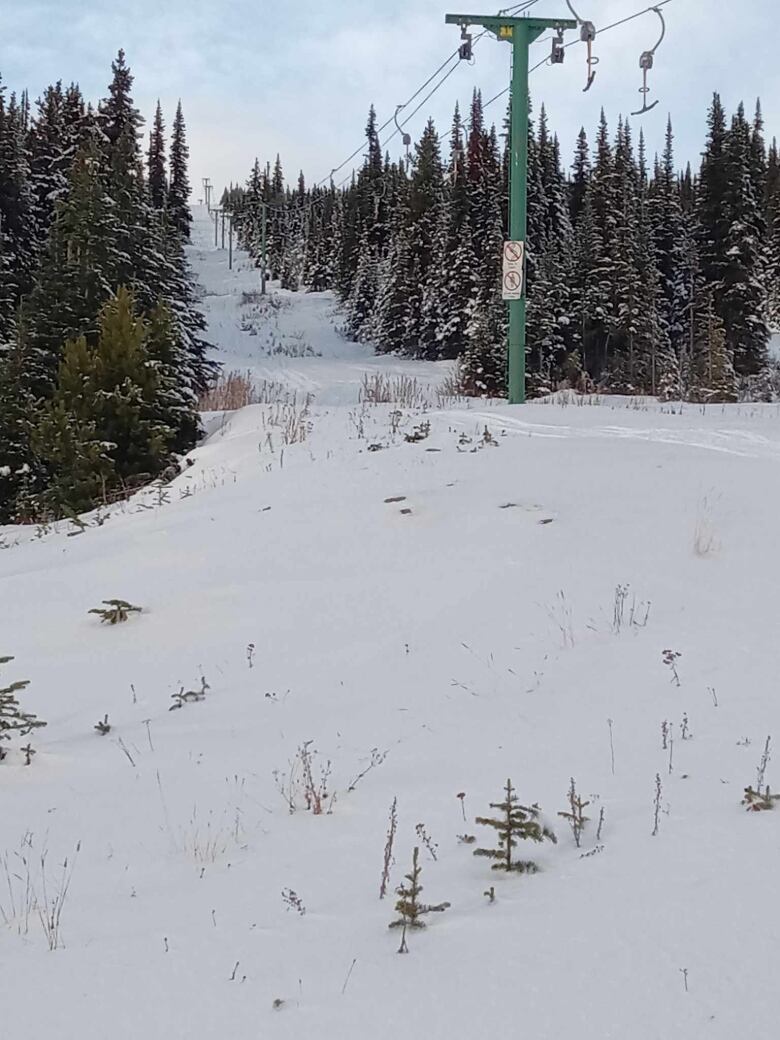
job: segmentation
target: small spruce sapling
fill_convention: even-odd
[[[772,794],[768,785],[764,785],[766,770],[771,757],[770,753],[771,737],[767,738],[757,772],[756,787],[748,786],[745,790],[742,804],[746,806],[748,811],[765,811],[774,809],[776,802],[780,801],[780,794]]]
[[[98,721],[93,728],[100,735],[107,735],[111,730],[111,726],[109,722],[108,715],[106,714],[103,719]]]
[[[409,433],[405,433],[404,438],[407,443],[418,443],[428,438],[430,434],[431,428],[430,422],[425,421],[413,428],[413,430]]]
[[[118,599],[111,599],[102,601],[104,605],[102,608],[93,608],[87,613],[97,615],[101,618],[101,622],[115,625],[119,623],[126,622],[129,618],[130,613],[140,613],[143,608],[135,606],[124,600]]]
[[[568,794],[569,810],[558,812],[559,816],[566,820],[570,824],[577,849],[581,847],[581,836],[586,824],[590,819],[584,815],[583,810],[589,805],[591,801],[583,801],[576,791],[574,778],[571,778]]]
[[[185,691],[183,685],[178,692],[172,695],[174,702],[169,709],[171,711],[181,709],[185,703],[193,702],[197,702],[205,700],[206,694],[210,687],[205,678],[205,676],[201,676],[201,689]]]
[[[0,687],[0,741],[9,740],[11,733],[16,732],[22,737],[29,735],[35,729],[43,727],[46,723],[38,719],[35,715],[22,711],[16,694],[26,689],[29,685],[29,680],[18,680],[5,687]],[[9,663],[14,658],[10,656],[0,657],[0,665]],[[25,751],[27,760],[26,764],[30,764],[33,751]],[[0,760],[5,757],[5,753],[0,746]]]
[[[519,803],[510,779],[506,782],[504,802],[498,803],[491,803],[490,807],[499,810],[502,815],[497,819],[482,817],[476,817],[476,823],[494,828],[498,833],[498,849],[474,849],[474,855],[490,858],[497,861],[492,865],[492,869],[523,873],[535,873],[539,870],[537,864],[529,860],[513,860],[513,851],[517,846],[519,840],[531,840],[540,844],[545,839],[557,843],[556,835],[540,820],[541,811],[538,805],[524,806]]]
[[[405,934],[407,929],[421,929],[427,926],[422,918],[428,914],[444,912],[451,906],[449,902],[432,905],[421,903],[420,897],[423,887],[420,883],[420,877],[422,869],[419,863],[419,847],[415,847],[413,851],[412,869],[405,877],[404,882],[396,890],[398,898],[394,908],[400,916],[389,924],[390,929],[403,928],[403,933],[401,945],[398,952],[405,952]]]
[[[752,812],[771,810],[775,808],[775,803],[780,801],[780,794],[772,794],[768,785],[763,790],[755,790],[752,786],[748,786],[745,790],[742,804],[746,806],[747,810]]]
[[[287,911],[293,910],[301,916],[306,915],[306,909],[300,896],[293,889],[289,888],[282,890],[281,896]]]

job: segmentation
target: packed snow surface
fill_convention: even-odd
[[[13,654],[0,683],[29,678],[21,703],[49,723],[30,737],[37,753],[28,767],[16,741],[0,768],[0,940],[3,1035],[20,1040],[279,1038],[459,1040],[502,1036],[554,1040],[768,1040],[777,1036],[780,812],[745,812],[742,789],[755,782],[767,735],[777,738],[764,783],[780,788],[779,637],[780,414],[775,406],[683,407],[620,398],[580,405],[562,399],[515,408],[446,399],[437,392],[447,367],[381,357],[341,339],[331,297],[274,291],[273,307],[254,300],[258,274],[241,252],[231,273],[203,211],[197,211],[191,257],[203,285],[212,338],[227,369],[248,370],[278,401],[205,417],[209,434],[175,483],[90,519],[87,529],[0,530],[0,655]],[[535,876],[498,874],[472,851],[495,840],[473,817],[490,814],[509,776],[524,803],[538,802],[559,841],[516,850],[542,868]],[[409,868],[418,844],[425,901],[452,903],[398,953],[393,891]],[[360,403],[361,381],[377,377],[417,379],[414,405]],[[562,817],[571,777],[589,806],[580,849]],[[322,815],[307,810],[298,753],[305,746],[316,787],[328,771]],[[144,608],[123,624],[107,626],[88,610],[117,596]],[[388,896],[378,899],[389,813],[396,797],[398,822]],[[39,917],[61,896],[68,875],[53,952]],[[172,712],[174,694],[203,689],[207,690]],[[92,728],[108,714],[110,733]]]

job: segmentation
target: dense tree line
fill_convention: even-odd
[[[95,107],[85,101],[78,86],[51,85],[32,107],[26,94],[9,94],[0,82],[0,522],[65,515],[88,508],[156,476],[170,466],[175,454],[190,449],[198,433],[195,392],[205,384],[211,371],[202,334],[206,323],[197,308],[183,246],[189,234],[187,133],[180,105],[175,117],[169,162],[162,113],[158,104],[145,163],[140,148],[142,118],[131,97],[133,78],[121,50],[113,65],[108,95]]]
[[[568,172],[543,108],[529,133],[528,302],[527,366],[532,394],[563,385],[700,400],[734,400],[740,391],[764,398],[771,393],[767,351],[770,327],[780,326],[780,164],[776,142],[766,148],[760,106],[749,121],[742,105],[729,121],[717,94],[708,113],[708,137],[699,171],[676,170],[671,122],[663,154],[649,162],[641,133],[636,144],[630,122],[620,119],[613,135],[603,114],[592,146],[582,129]],[[458,358],[465,391],[500,395],[505,389],[506,309],[500,298],[500,260],[508,213],[508,157],[506,134],[486,125],[480,94],[475,91],[467,123],[457,109],[444,149],[433,122],[428,122],[409,160],[392,161],[380,146],[373,109],[369,113],[365,159],[347,187],[286,185],[278,158],[272,172],[256,163],[246,187],[228,189],[223,200],[236,214],[242,240],[256,258],[260,256],[260,201],[269,205],[269,272],[289,289],[334,290],[343,304],[346,334],[389,351],[430,359]]]

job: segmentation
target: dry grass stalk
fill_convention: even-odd
[[[394,404],[409,409],[425,409],[429,407],[429,400],[423,388],[418,384],[417,379],[404,375],[391,376],[378,372],[371,375],[365,374],[362,381],[359,397],[360,403],[377,404]]]
[[[301,398],[297,394],[288,392],[285,399],[272,404],[263,417],[263,427],[273,427],[279,430],[283,444],[288,445],[305,442],[311,429],[310,412],[312,397],[309,393]]]
[[[200,395],[198,405],[199,411],[234,411],[252,404],[259,403],[255,387],[249,371],[243,372],[237,371],[222,372],[215,383],[207,390]]]
[[[721,547],[717,534],[714,516],[715,501],[712,494],[706,494],[699,503],[694,529],[693,546],[695,555],[700,558],[707,558],[716,554]]]

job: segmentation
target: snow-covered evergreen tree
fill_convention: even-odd
[[[168,209],[172,225],[184,239],[189,239],[190,235],[191,214],[189,208],[190,183],[188,169],[189,151],[186,139],[186,131],[181,102],[179,100],[174,121],[170,155],[170,182],[168,194]]]
[[[288,239],[288,232],[291,227],[291,219],[288,212],[289,202],[286,191],[282,163],[277,154],[270,183],[264,180],[262,186],[263,197],[269,207],[268,213],[267,242],[269,274],[272,279],[281,279],[285,249],[291,243]]]
[[[7,342],[12,334],[16,309],[23,296],[30,290],[37,259],[38,235],[38,220],[37,201],[32,187],[26,105],[21,105],[13,92],[6,103],[3,89],[0,83],[0,344]]]
[[[163,118],[161,106],[158,99],[153,127],[150,136],[149,150],[147,155],[148,171],[148,186],[149,196],[152,206],[158,210],[166,209],[168,192],[165,152],[165,138]]]
[[[678,180],[674,165],[674,138],[671,119],[667,121],[666,141],[661,163],[657,169],[648,193],[648,212],[661,289],[663,295],[661,316],[672,346],[679,356],[682,350],[682,340],[683,332],[681,308],[678,293],[679,289],[678,272],[682,261],[681,250],[684,239],[682,226],[683,214]]]
[[[56,201],[62,197],[67,189],[69,171],[75,157],[76,141],[66,119],[65,98],[60,82],[49,87],[37,101],[37,114],[34,118],[29,137],[31,186],[36,197],[36,206],[41,235],[44,239],[52,222]]]
[[[528,239],[527,378],[529,396],[545,393],[562,384],[571,384],[577,381],[580,368],[578,331],[571,318],[573,299],[573,232],[567,188],[561,166],[558,140],[549,133],[546,111],[541,107],[537,136],[532,131],[529,140],[529,167],[533,181],[533,205],[529,207]]]
[[[581,216],[585,203],[585,199],[590,176],[590,151],[586,130],[582,127],[578,136],[574,160],[571,168],[572,172],[570,187],[570,207],[572,222],[576,224]]]
[[[703,276],[708,284],[715,287],[721,286],[725,279],[725,266],[730,226],[730,219],[728,202],[730,174],[726,152],[726,116],[719,95],[715,93],[707,118],[709,133],[703,156],[697,191],[697,204],[700,232],[700,252]]]
[[[123,289],[100,310],[98,337],[93,348],[83,336],[66,344],[52,400],[43,409],[33,440],[37,456],[48,470],[46,486],[40,497],[42,506],[54,515],[83,510],[97,503],[100,493],[146,481],[160,473],[169,463],[176,444],[189,448],[195,431],[194,402],[184,411],[175,389],[169,346],[171,339],[170,318],[162,308],[155,313],[149,326],[137,313],[131,293]]]
[[[777,141],[773,140],[768,156],[766,191],[768,236],[767,260],[768,321],[774,333],[780,333],[780,155],[778,151]]]
[[[78,87],[55,85],[43,92],[32,117],[26,95],[19,101],[0,92],[0,520],[21,519],[95,503],[96,481],[105,489],[113,472],[119,481],[155,471],[172,450],[186,451],[198,435],[194,390],[204,386],[215,368],[205,357],[204,320],[196,306],[179,227],[151,202],[138,144],[142,119],[131,98],[132,76],[121,50],[113,64],[109,94],[96,110],[86,106]],[[148,333],[143,376],[136,381],[149,409],[149,421],[164,431],[154,466],[118,445],[108,467],[106,415],[132,414],[127,401],[113,398],[101,382],[85,393],[86,368],[83,373],[80,412],[73,409],[79,377],[74,377],[70,403],[62,398],[66,342],[82,343],[94,361],[106,337],[104,307],[129,287]],[[161,144],[162,128],[159,114],[152,141]],[[131,363],[117,346],[115,362]]]
[[[410,229],[411,218],[409,208],[409,184],[404,163],[389,166],[386,172],[387,196],[389,217],[387,231],[388,244],[386,253],[380,263],[378,273],[378,287],[375,312],[371,325],[371,333],[379,351],[412,353],[415,330],[415,317],[412,312],[413,289],[412,284],[412,259]]]
[[[431,291],[438,275],[436,267],[438,232],[444,213],[444,181],[439,139],[433,121],[429,120],[415,149],[409,189],[409,230],[412,278],[410,284],[411,291],[410,314],[413,324],[409,331],[409,340],[415,344],[414,353],[420,357],[436,358],[439,352],[437,336],[439,321]]]
[[[724,325],[715,308],[712,290],[701,289],[694,300],[693,338],[686,366],[687,370],[685,379],[688,399],[704,402],[729,402],[737,399],[737,381]]]
[[[720,313],[725,326],[728,345],[733,353],[735,370],[739,375],[754,376],[763,370],[767,361],[768,330],[766,324],[766,277],[765,216],[763,210],[763,186],[756,169],[755,140],[741,104],[727,135],[724,158],[727,176],[726,210],[729,222],[725,243],[725,254],[721,261]]]
[[[7,523],[17,518],[32,519],[34,512],[31,503],[36,491],[42,484],[42,473],[32,447],[32,441],[38,397],[37,389],[46,379],[45,358],[32,343],[23,320],[16,327],[12,341],[0,352],[0,523]]]
[[[589,271],[583,299],[587,296],[586,331],[583,347],[587,355],[589,373],[597,381],[608,372],[613,361],[611,354],[610,329],[615,327],[615,297],[617,245],[616,241],[620,207],[620,199],[615,174],[615,163],[605,115],[602,109],[597,137],[596,154],[586,196],[585,211],[581,218],[589,232],[589,248],[597,250],[588,260]],[[588,230],[587,223],[593,224]]]
[[[53,379],[66,340],[96,334],[97,314],[102,304],[123,280],[122,272],[128,264],[120,254],[118,217],[112,198],[105,192],[106,156],[93,145],[79,152],[72,167],[66,195],[58,202],[45,253],[34,288],[25,306],[28,315],[30,336],[35,347],[45,353],[48,383]],[[36,393],[46,394],[48,386],[36,386]]]
[[[443,206],[436,247],[435,272],[430,284],[438,300],[437,355],[443,358],[456,358],[462,354],[467,344],[469,305],[478,283],[470,217],[470,203],[462,120],[459,109],[456,105],[450,137],[450,152]]]

